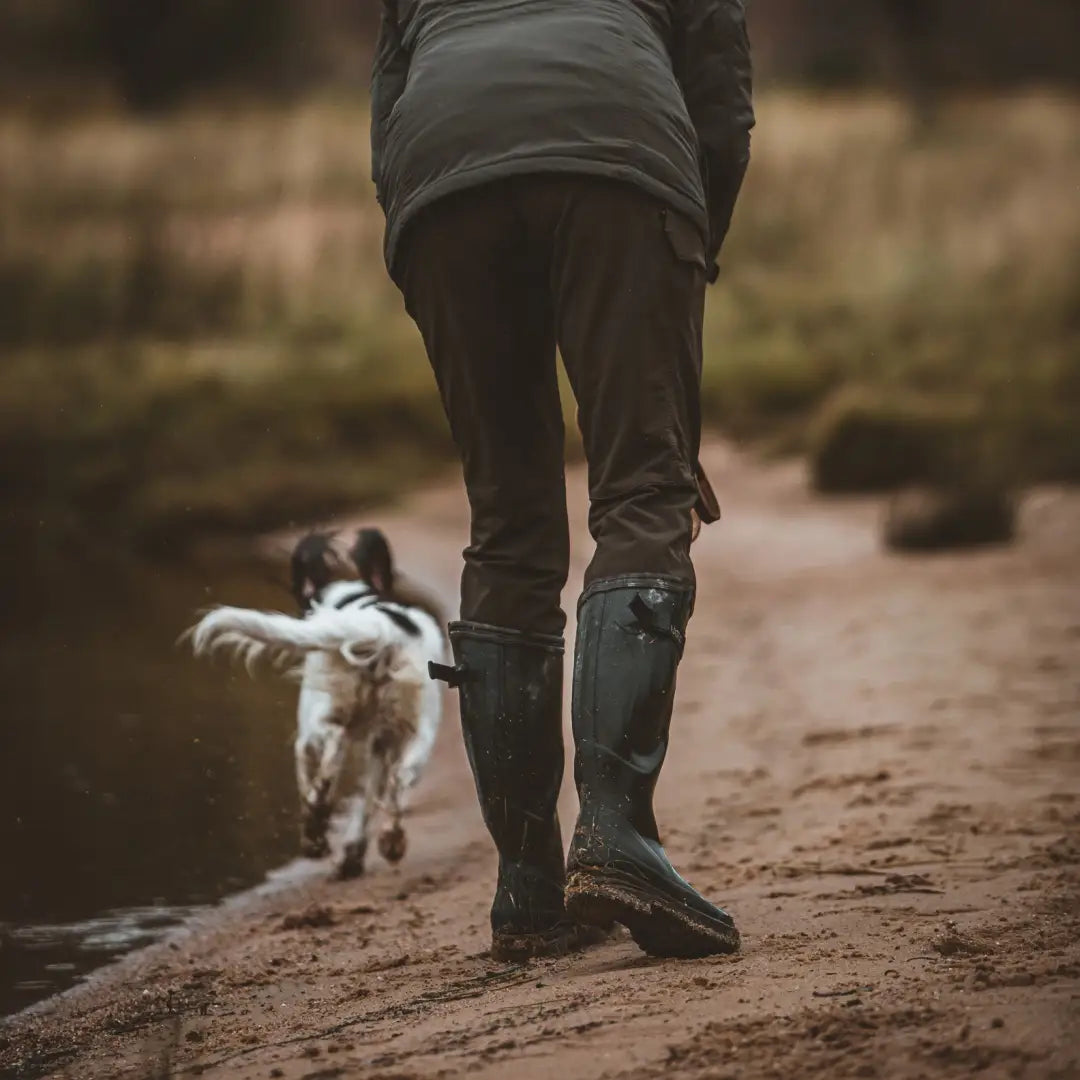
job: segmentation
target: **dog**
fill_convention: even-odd
[[[402,822],[409,794],[428,763],[441,719],[441,690],[428,678],[427,662],[444,663],[448,647],[437,607],[419,595],[410,603],[395,576],[389,545],[379,529],[363,529],[350,552],[357,576],[350,574],[329,533],[312,533],[299,540],[290,559],[291,589],[299,616],[231,607],[210,610],[188,633],[196,657],[225,650],[251,667],[263,658],[300,677],[296,746],[296,773],[301,809],[301,850],[306,857],[321,858],[329,854],[328,832],[331,818],[345,793],[344,775],[348,765],[358,780],[337,874],[344,879],[362,874],[376,811],[389,818],[378,839],[378,851],[393,864],[405,855],[406,838]]]

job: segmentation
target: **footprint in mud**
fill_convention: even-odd
[[[883,783],[891,779],[892,775],[888,770],[880,769],[873,772],[850,774],[835,776],[828,775],[816,777],[799,785],[792,790],[792,796],[796,798],[813,791],[823,790],[828,791],[840,790],[847,787],[862,785],[875,785]]]
[[[363,973],[377,973],[392,970],[406,966],[414,962],[407,952],[373,960],[357,970]]]
[[[462,879],[457,875],[452,873],[445,873],[437,877],[433,875],[425,873],[416,878],[408,879],[394,896],[395,901],[400,902],[406,901],[415,896],[424,896],[444,889]]]
[[[282,920],[279,928],[286,931],[300,929],[319,929],[334,926],[337,920],[335,910],[329,906],[319,905],[313,905],[301,911],[287,914]]]
[[[710,820],[721,820],[765,818],[777,817],[782,815],[783,811],[781,807],[773,805],[762,805],[742,803],[738,799],[727,796],[708,796],[705,801],[706,808],[714,813],[708,815]],[[678,836],[677,830],[668,828],[668,836]]]
[[[955,831],[959,829],[968,830],[970,826],[970,819],[974,809],[971,804],[949,803],[938,803],[930,812],[917,820],[917,825],[938,831]]]
[[[1028,761],[1051,762],[1058,764],[1080,762],[1080,740],[1068,738],[1059,738],[1042,735],[1038,742],[1026,749],[1023,755]],[[1037,728],[1036,735],[1041,734]],[[1069,734],[1074,734],[1070,729]]]
[[[814,900],[847,900],[866,897],[905,894],[944,894],[945,890],[935,886],[928,876],[920,874],[908,874],[892,873],[870,883],[860,884],[849,890],[815,894]],[[881,873],[883,871],[836,868],[832,868],[831,872],[872,873]]]
[[[854,890],[857,894],[865,896],[874,895],[890,895],[902,893],[917,893],[942,894],[945,890],[935,887],[930,878],[922,874],[890,874],[881,882],[857,885]]]
[[[859,728],[849,729],[824,729],[808,732],[802,738],[803,745],[808,747],[821,745],[840,744],[856,740],[883,736],[895,733],[899,727],[894,724],[882,724],[880,725],[865,725]]]
[[[887,806],[894,807],[911,805],[916,800],[919,790],[917,786],[867,788],[857,794],[845,804],[846,808],[851,809],[874,806]]]
[[[1062,866],[1072,866],[1080,864],[1080,838],[1063,834],[1044,846],[1039,846],[1029,855],[1025,861],[1029,866],[1044,868],[1052,868]]]
[[[915,842],[911,836],[900,836],[896,837],[883,837],[872,840],[865,844],[865,851],[875,851],[891,849],[907,846]]]
[[[742,784],[746,784],[758,782],[768,779],[770,775],[769,770],[759,766],[751,769],[739,768],[725,768],[712,770],[704,774],[706,779],[713,780],[724,780]]]
[[[938,954],[945,957],[970,956],[980,956],[988,954],[994,951],[993,947],[988,941],[982,940],[973,933],[963,933],[957,929],[956,924],[950,921],[930,942],[930,947]]]

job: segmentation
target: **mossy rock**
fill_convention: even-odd
[[[702,390],[702,411],[706,420],[721,427],[736,438],[754,438],[791,427],[793,421],[801,429],[805,429],[806,420],[836,386],[840,375],[835,366],[810,354],[801,346],[782,347],[771,341],[765,349],[741,349],[738,355],[711,363],[705,368]]]
[[[812,426],[809,439],[809,449],[812,483],[817,490],[829,493],[870,493],[894,490],[915,483],[944,483],[971,470],[981,451],[976,408],[971,403],[942,401],[904,394],[848,388],[826,401]]]
[[[1000,488],[973,485],[973,487],[940,489],[923,487],[911,488],[894,495],[887,508],[884,525],[884,540],[887,547],[899,551],[922,552],[965,548],[1010,542],[1016,535],[1016,502],[1010,492]]]

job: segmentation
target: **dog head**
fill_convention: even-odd
[[[350,556],[362,581],[369,585],[374,591],[382,596],[388,596],[394,591],[394,572],[393,561],[389,545],[384,534],[378,528],[365,528],[358,531],[356,539],[350,551]]]
[[[344,576],[342,563],[333,546],[333,533],[312,532],[300,539],[292,554],[290,563],[291,577],[291,590],[300,612],[307,612],[326,586]]]

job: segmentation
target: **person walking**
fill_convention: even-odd
[[[484,819],[500,855],[491,919],[493,955],[504,960],[560,952],[589,942],[615,921],[625,925],[641,949],[658,956],[696,956],[737,950],[740,939],[731,916],[696,892],[673,868],[662,846],[651,802],[668,743],[676,676],[696,591],[690,552],[695,508],[705,521],[714,516],[698,461],[703,307],[749,158],[751,70],[743,0],[384,0],[372,84],[372,171],[385,222],[385,262],[424,341],[461,461],[471,512],[471,540],[463,556],[460,620],[449,625],[455,665],[432,670],[459,690],[464,739]],[[556,373],[558,347],[575,396],[588,468],[590,530],[596,545],[578,605],[572,708],[579,815],[566,861],[556,806],[562,778],[563,589],[569,568],[563,422]]]

